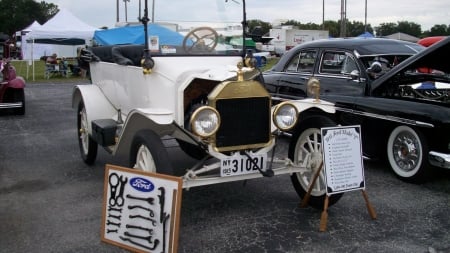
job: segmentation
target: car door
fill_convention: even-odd
[[[361,77],[362,71],[361,67],[356,57],[351,53],[344,50],[328,49],[321,50],[321,53],[317,65],[315,76],[320,81],[321,87],[321,95],[336,95],[363,96],[366,82],[366,78]]]
[[[292,97],[301,98],[307,96],[307,89],[306,85],[313,73],[317,55],[317,50],[313,49],[304,49],[295,54],[291,59],[285,66],[282,74],[279,75],[278,85],[278,89],[277,93],[283,97]]]

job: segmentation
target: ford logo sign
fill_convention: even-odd
[[[142,192],[149,192],[153,191],[155,187],[153,183],[150,181],[146,179],[138,177],[134,178],[133,177],[130,181],[130,185],[135,189]]]

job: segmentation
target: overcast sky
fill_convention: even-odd
[[[375,27],[382,23],[402,21],[414,22],[421,25],[422,31],[429,30],[434,24],[441,24],[450,25],[450,1],[446,0],[367,0],[367,23]],[[322,24],[323,5],[323,1],[317,0],[247,0],[247,19],[258,19],[268,22],[272,22],[278,19],[290,19],[305,23],[309,22],[318,24]],[[57,4],[59,8],[66,8],[79,18],[88,24],[95,27],[114,27],[116,20],[116,0],[48,0],[45,2]],[[347,0],[347,19],[351,21],[356,21],[365,22],[365,0]],[[331,20],[336,21],[340,19],[341,5],[341,1],[337,0],[325,0],[325,20]],[[139,0],[131,0],[127,3],[128,15],[128,21],[137,21],[139,7]],[[119,11],[120,21],[125,21],[125,10],[123,0],[119,0],[120,4]],[[155,0],[156,9],[158,4],[166,3],[170,3],[170,0]],[[186,0],[191,2],[196,5],[196,0]],[[151,7],[152,0],[148,0]],[[142,0],[142,7],[144,2],[146,0]]]

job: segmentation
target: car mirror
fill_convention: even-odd
[[[354,70],[350,72],[350,75],[353,80],[357,80],[359,78],[360,74],[361,73],[357,70]]]

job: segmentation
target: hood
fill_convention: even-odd
[[[442,71],[446,73],[450,73],[450,62],[449,58],[447,58],[450,54],[450,36],[445,37],[445,38],[429,47],[413,56],[410,57],[402,62],[396,66],[379,78],[373,81],[371,85],[371,90],[372,92],[383,87],[391,82],[391,80],[401,73],[411,69],[428,68],[430,69]]]

